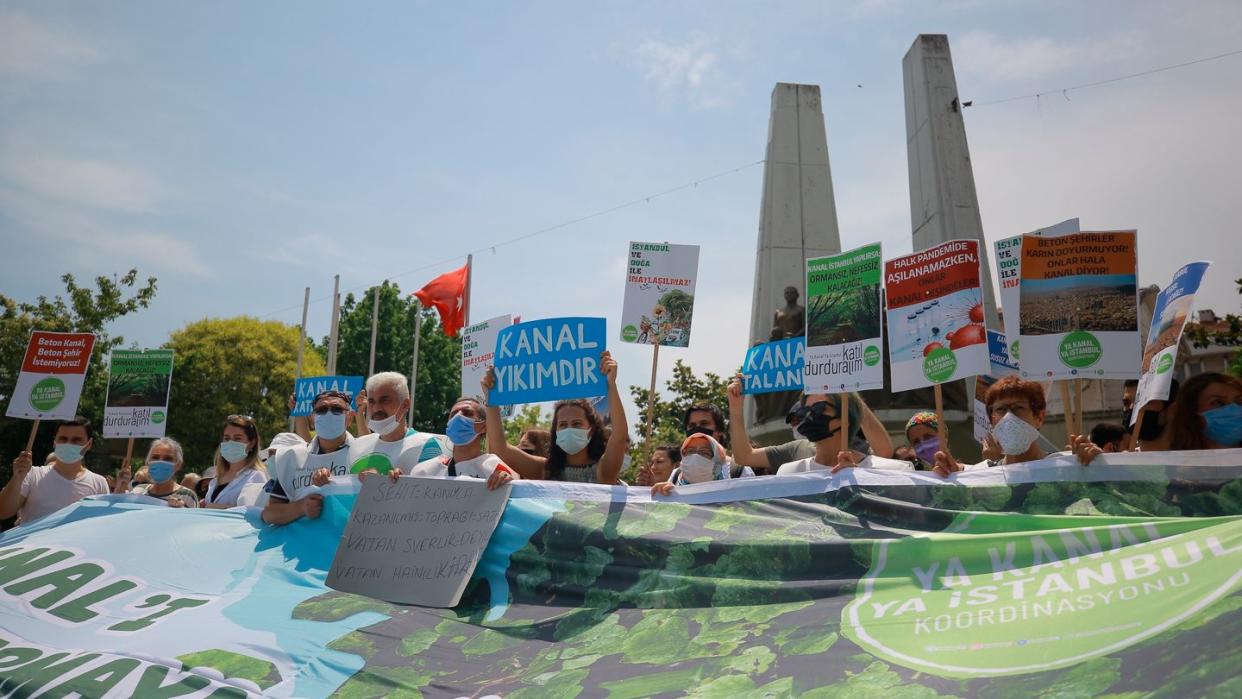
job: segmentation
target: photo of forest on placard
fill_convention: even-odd
[[[1050,279],[1022,281],[1020,312],[1020,334],[1025,335],[1057,334],[1079,329],[1090,331],[1137,331],[1137,289],[1135,275],[1080,275]]]
[[[814,346],[837,344],[881,336],[881,302],[879,285],[864,287],[839,290],[831,290],[827,293],[809,297],[807,309],[807,344]]]
[[[107,407],[157,407],[166,405],[169,391],[171,376],[165,366],[157,366],[168,361],[146,359],[133,362],[116,362],[110,371],[107,394],[105,403]]]

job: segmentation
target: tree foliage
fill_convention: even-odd
[[[411,365],[416,314],[422,313],[419,350],[419,362],[414,401],[414,427],[422,431],[443,432],[447,411],[460,392],[461,337],[447,337],[443,334],[437,313],[433,310],[423,309],[416,299],[402,293],[398,285],[386,281],[381,286],[369,288],[359,299],[348,293],[342,304],[338,343],[337,374],[367,376],[369,360],[374,294],[378,293],[379,303],[376,343],[375,372],[396,371],[408,376]]]
[[[106,359],[112,349],[123,344],[124,337],[110,335],[106,328],[111,322],[149,306],[156,293],[156,277],[149,277],[143,285],[138,280],[138,270],[132,269],[119,278],[98,276],[92,285],[80,286],[72,274],[61,276],[66,292],[51,298],[40,296],[33,303],[21,302],[0,293],[0,400],[6,404],[16,382],[31,332],[36,330],[62,332],[91,332],[97,337],[92,353],[78,412],[101,424],[108,377]],[[7,481],[10,461],[25,446],[31,422],[0,417],[0,481]],[[37,463],[50,448],[52,432],[48,427],[41,430],[35,448]],[[100,439],[87,460],[88,465],[103,471],[107,459]]]
[[[666,382],[663,391],[657,391],[654,404],[652,432],[651,441],[647,442],[648,389],[644,386],[631,386],[630,391],[636,405],[636,415],[632,416],[630,422],[634,427],[638,440],[631,449],[633,461],[630,471],[634,472],[656,446],[664,444],[680,445],[685,437],[683,421],[686,409],[695,404],[704,403],[714,404],[727,415],[727,379],[711,372],[706,372],[700,377],[682,359],[675,361],[672,378]],[[632,473],[622,474],[623,478],[632,483]]]
[[[550,429],[550,416],[545,415],[540,404],[527,404],[521,406],[514,415],[505,421],[505,432],[508,443],[515,445],[519,442],[522,434],[530,429]]]
[[[1235,314],[1227,314],[1225,318],[1227,328],[1215,330],[1210,330],[1198,324],[1191,324],[1187,326],[1186,333],[1195,347],[1205,348],[1212,344],[1237,347],[1242,346],[1242,316]],[[1242,377],[1242,349],[1234,353],[1229,370],[1233,375]],[[1238,293],[1242,295],[1242,277],[1234,281],[1238,288]]]
[[[235,414],[252,416],[257,424],[264,447],[275,433],[288,430],[288,398],[294,387],[299,329],[277,321],[261,321],[252,317],[242,316],[228,319],[206,319],[192,323],[172,333],[167,346],[175,352],[167,434],[179,440],[185,449],[187,470],[199,471],[209,466],[227,416]],[[325,374],[324,360],[308,341],[303,360],[303,375],[312,376]]]

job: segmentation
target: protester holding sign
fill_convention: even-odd
[[[992,425],[991,435],[999,444],[1004,455],[1001,461],[986,460],[972,465],[962,465],[950,454],[943,450],[935,453],[933,471],[942,476],[962,470],[971,470],[1004,464],[1012,464],[1038,460],[1048,455],[1038,443],[1042,437],[1039,432],[1045,420],[1046,400],[1042,384],[1010,375],[989,386],[984,403]]]
[[[865,427],[867,419],[862,417],[864,412],[870,412],[861,397],[856,394],[807,394],[800,405],[791,411],[787,420],[796,426],[794,431],[813,444],[816,451],[812,456],[782,464],[777,471],[777,475],[830,469],[834,474],[844,468],[854,467],[868,457],[864,454],[855,450],[841,431],[841,411],[843,402],[847,402],[849,423],[857,425],[861,418]],[[892,446],[885,433],[885,445],[883,455],[874,454],[867,467],[893,470],[910,470],[909,462],[890,460]]]
[[[449,450],[448,441],[444,435],[420,432],[408,427],[406,422],[411,400],[407,376],[397,372],[382,372],[367,378],[364,402],[367,410],[366,421],[370,434],[360,438],[351,445],[351,470],[363,478],[374,473],[387,474],[394,469],[406,471],[419,463],[439,456]]]
[[[168,437],[154,439],[149,448],[145,463],[150,482],[136,486],[129,492],[163,500],[171,507],[180,508],[195,508],[199,506],[199,500],[194,491],[177,483],[176,476],[183,469],[184,459],[182,447],[176,440]]]
[[[267,479],[265,467],[259,457],[260,436],[253,418],[242,415],[234,415],[227,418],[214,462],[215,475],[200,506],[215,509],[226,509],[236,506],[243,488],[251,483],[264,484]]]
[[[354,440],[348,429],[355,415],[351,409],[352,396],[342,391],[330,389],[320,392],[313,400],[310,414],[316,437],[307,445],[278,450],[269,460],[272,475],[264,488],[269,497],[261,516],[266,523],[277,525],[287,524],[304,516],[310,519],[316,519],[322,511],[322,496],[317,493],[303,493],[307,486],[324,486],[333,475],[345,475],[348,471],[348,446]],[[328,458],[313,458],[321,455]]]
[[[91,495],[105,495],[110,491],[105,478],[86,469],[82,460],[93,444],[91,423],[86,418],[79,416],[57,424],[54,440],[54,460],[50,454],[46,465],[33,467],[31,451],[22,451],[12,464],[12,477],[0,492],[0,519],[6,519],[18,514],[18,524],[27,524]]]
[[[515,471],[504,464],[497,455],[483,453],[482,440],[486,433],[487,418],[484,408],[477,399],[462,397],[457,400],[450,410],[446,434],[452,445],[451,455],[437,457],[417,464],[407,475],[426,477],[468,477],[486,479],[489,490],[493,490],[518,477]],[[388,474],[395,479],[398,472],[394,471]]]
[[[628,424],[620,394],[616,384],[617,364],[606,350],[600,354],[599,369],[606,379],[612,430],[606,437],[603,421],[588,400],[574,399],[558,401],[553,410],[550,453],[547,459],[525,453],[507,443],[500,408],[489,403],[487,407],[487,436],[493,452],[525,478],[533,479],[590,483],[615,484],[622,468],[628,437]],[[485,400],[496,384],[495,372],[488,372],[482,384]]]

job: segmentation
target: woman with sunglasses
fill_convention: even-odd
[[[814,471],[827,470],[836,473],[845,468],[856,467],[867,456],[852,449],[843,437],[841,429],[842,394],[807,394],[801,405],[790,412],[786,420],[796,432],[814,445],[815,451],[814,456],[782,464],[777,471],[777,475]],[[886,445],[884,457],[877,455],[867,463],[870,467],[897,470],[912,470],[912,465],[904,461],[894,461],[886,458],[891,452],[891,440]],[[848,394],[848,416],[850,425],[857,425],[865,406],[858,394]]]
[[[463,397],[456,400],[450,410],[445,433],[452,446],[450,455],[437,457],[423,461],[412,468],[409,475],[424,477],[468,477],[486,479],[488,489],[493,490],[519,477],[515,471],[504,464],[498,456],[483,452],[482,441],[486,433],[487,417],[483,406],[474,398]],[[395,478],[396,470],[389,474]]]
[[[215,475],[200,506],[208,508],[227,509],[236,506],[243,489],[249,483],[265,484],[267,480],[266,470],[259,456],[260,437],[254,421],[250,416],[232,415],[227,418],[214,462]]]

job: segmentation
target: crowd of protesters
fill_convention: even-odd
[[[608,421],[587,399],[557,401],[548,429],[527,429],[515,445],[507,442],[501,409],[486,402],[495,377],[484,378],[481,398],[461,397],[449,407],[443,434],[419,432],[406,424],[411,398],[406,377],[391,371],[370,376],[360,396],[329,389],[314,398],[309,417],[295,419],[293,431],[276,435],[264,446],[254,419],[240,414],[225,417],[212,465],[201,473],[186,473],[182,446],[170,436],[153,440],[138,471],[125,464],[113,482],[84,468],[83,460],[93,443],[92,424],[82,416],[56,425],[53,451],[39,467],[28,450],[13,460],[13,476],[0,492],[0,520],[17,515],[18,524],[27,524],[88,496],[127,493],[167,503],[168,507],[225,509],[242,505],[262,507],[262,520],[274,526],[321,515],[320,487],[351,472],[348,453],[380,454],[388,476],[469,477],[486,480],[490,489],[518,479],[619,485],[629,461],[629,428],[617,383],[617,363],[604,351],[599,366],[607,382]],[[1134,431],[1130,427],[1136,382],[1127,382],[1123,398],[1124,424],[1101,423],[1084,435],[1073,434],[1061,451],[1041,435],[1047,407],[1043,385],[1011,376],[991,384],[984,399],[991,428],[982,445],[983,461],[963,464],[949,449],[946,429],[934,411],[917,411],[905,425],[905,444],[895,445],[883,425],[858,394],[805,394],[786,416],[791,440],[764,448],[752,443],[745,427],[741,376],[729,382],[727,416],[713,404],[694,404],[684,412],[682,443],[654,446],[634,482],[651,489],[652,496],[667,496],[687,485],[762,476],[862,468],[929,471],[945,478],[956,472],[1040,460],[1053,452],[1073,454],[1084,466],[1103,453],[1133,450],[1187,450],[1232,448],[1242,445],[1242,379],[1211,372],[1194,377],[1172,391],[1168,401],[1148,402]],[[356,475],[363,480],[381,472],[364,459]]]

